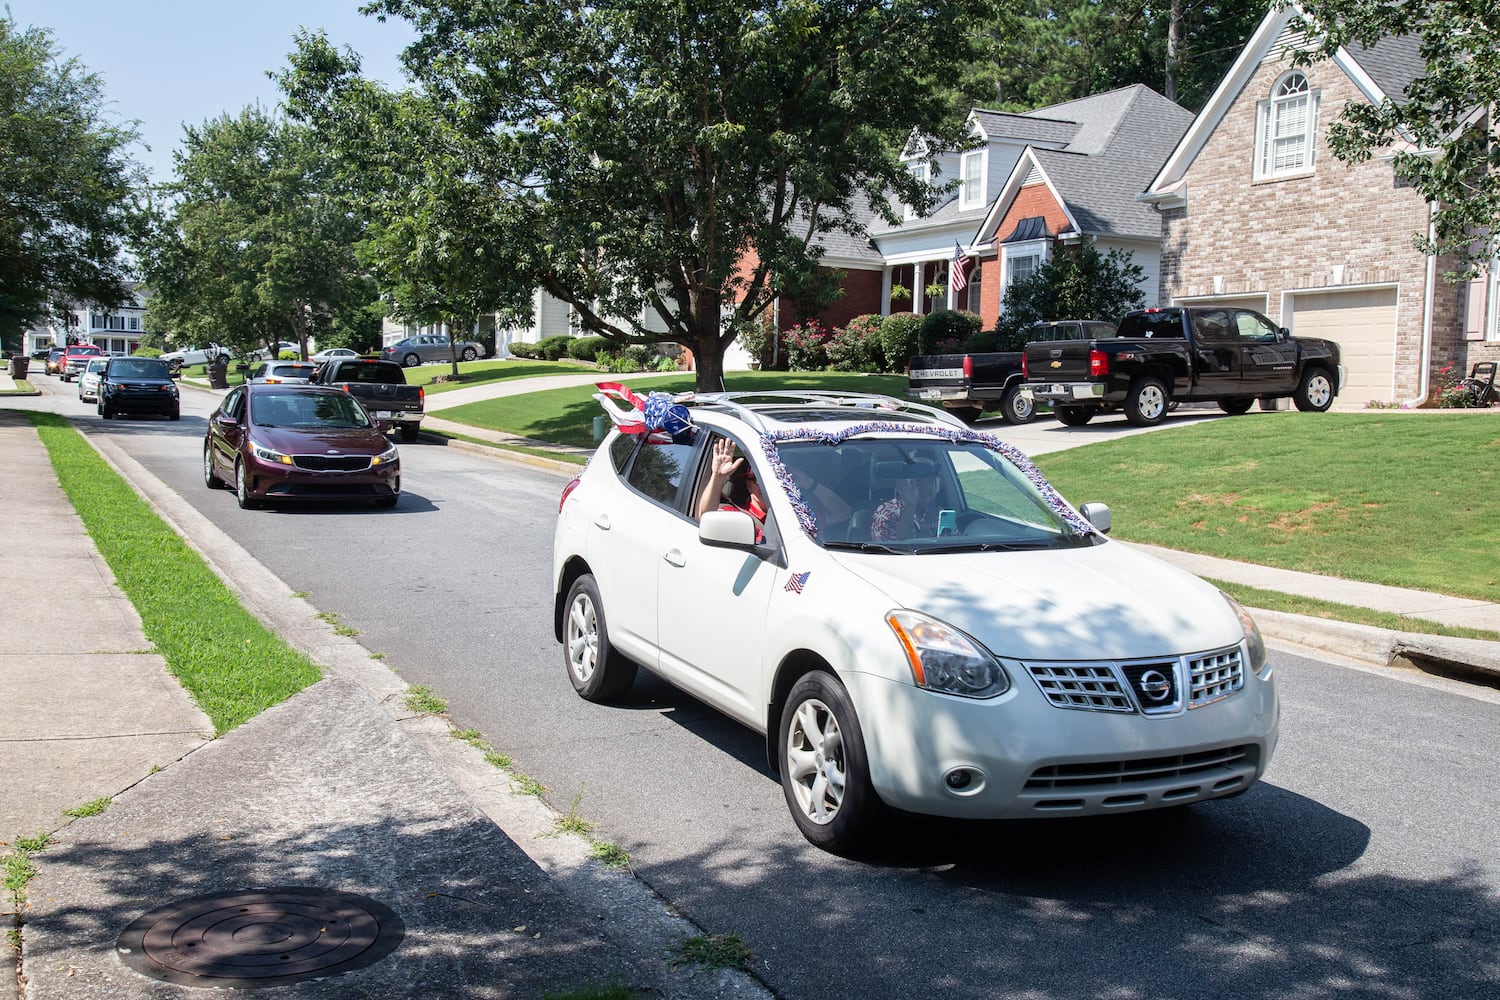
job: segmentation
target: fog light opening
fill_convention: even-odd
[[[948,770],[943,776],[943,784],[946,791],[950,794],[962,797],[977,795],[983,788],[985,784],[985,775],[977,769],[967,766],[960,766]]]

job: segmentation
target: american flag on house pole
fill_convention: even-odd
[[[950,283],[952,290],[956,293],[964,290],[968,283],[966,272],[971,260],[964,252],[959,243],[955,240],[955,253],[950,266]]]

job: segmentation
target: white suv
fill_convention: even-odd
[[[1108,507],[1068,505],[1021,452],[932,408],[876,396],[822,393],[715,394],[677,401],[676,419],[660,419],[670,400],[634,398],[622,409],[603,385],[600,398],[617,423],[584,470],[564,491],[554,542],[555,628],[574,689],[592,702],[624,698],[639,664],[761,733],[796,824],[810,842],[841,854],[865,847],[887,807],[925,814],[983,819],[1102,814],[1178,805],[1243,793],[1263,774],[1277,742],[1278,698],[1262,638],[1249,615],[1214,586],[1107,537]],[[764,520],[709,494],[715,442],[727,437],[762,486]]]

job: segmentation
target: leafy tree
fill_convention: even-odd
[[[897,154],[914,123],[933,133],[935,149],[963,144],[962,123],[948,114],[943,95],[976,52],[973,28],[994,12],[993,0],[847,0],[838,4],[804,0],[628,0],[585,6],[566,0],[374,0],[365,11],[410,20],[419,33],[404,62],[455,145],[441,152],[411,144],[406,155],[429,162],[455,156],[465,176],[505,195],[474,221],[488,227],[509,273],[571,305],[586,329],[621,343],[674,341],[694,350],[699,388],[721,388],[723,351],[739,331],[765,313],[778,295],[804,303],[828,299],[834,288],[815,248],[819,233],[859,230],[857,213],[867,198],[894,219],[889,199],[926,207],[934,194],[902,165]],[[316,109],[319,129],[358,118],[359,106],[342,100],[349,86],[345,69],[308,58],[293,72],[293,105]]]
[[[1119,248],[1102,255],[1092,244],[1060,248],[1053,258],[1026,278],[1016,281],[1006,290],[1002,312],[997,328],[1003,350],[1014,350],[1024,343],[1023,330],[1035,322],[1066,319],[1118,321],[1123,314],[1144,304],[1141,284],[1145,279],[1144,269],[1132,262],[1129,254]]]
[[[1500,152],[1495,115],[1500,96],[1500,7],[1487,0],[1314,0],[1300,5],[1306,15],[1295,22],[1310,29],[1311,46],[1298,57],[1303,64],[1331,55],[1349,43],[1373,44],[1385,35],[1418,35],[1427,70],[1398,95],[1390,95],[1379,106],[1351,101],[1328,131],[1328,143],[1335,157],[1355,164],[1392,148],[1394,173],[1439,206],[1433,218],[1434,235],[1415,233],[1412,242],[1426,254],[1454,254],[1460,264],[1449,278],[1472,277],[1500,252]]]
[[[309,129],[281,121],[258,107],[248,107],[235,117],[225,115],[185,131],[184,148],[175,155],[175,180],[165,188],[172,200],[158,216],[142,260],[153,295],[149,308],[153,323],[167,323],[179,340],[214,341],[242,350],[293,340],[306,358],[309,337],[349,319],[374,298],[374,286],[354,259],[353,246],[360,236],[360,223],[333,198]]]
[[[0,19],[0,342],[19,345],[21,332],[47,315],[54,299],[86,302],[109,308],[129,300],[129,267],[123,251],[139,230],[143,217],[137,206],[137,192],[144,186],[144,171],[127,156],[127,147],[138,138],[133,128],[109,123],[104,116],[102,82],[73,59],[61,60],[48,31],[36,28],[19,29],[7,12]]]

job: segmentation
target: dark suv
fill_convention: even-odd
[[[1088,340],[1115,337],[1116,329],[1114,324],[1101,321],[1069,320],[1037,322],[1026,329],[1026,341]]]
[[[171,377],[168,364],[158,358],[138,357],[111,358],[100,378],[97,393],[97,411],[100,417],[107,419],[127,414],[160,414],[177,421],[180,417],[179,390]]]

